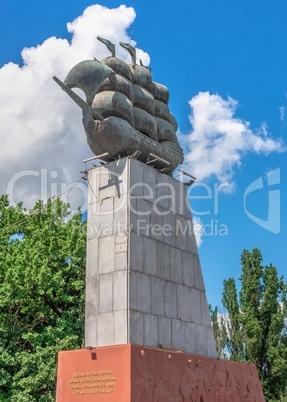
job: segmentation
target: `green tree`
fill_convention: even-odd
[[[8,196],[1,196],[0,201],[0,398],[1,402],[49,402],[55,400],[55,389],[58,351],[83,347],[84,331],[84,289],[86,232],[81,213],[76,213],[68,219],[69,207],[59,200],[49,201],[45,205],[41,202],[37,202],[33,209],[28,212],[19,203],[16,207],[9,205]]]
[[[212,320],[217,343],[218,357],[255,364],[257,367],[266,401],[280,401],[286,395],[287,377],[287,307],[286,292],[287,286],[282,277],[280,279],[274,265],[262,266],[262,254],[257,248],[250,251],[244,250],[241,257],[242,273],[240,278],[241,288],[238,293],[234,277],[224,281],[222,302],[226,313],[219,315],[217,306],[211,313]]]

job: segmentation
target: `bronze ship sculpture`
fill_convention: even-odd
[[[183,151],[178,142],[176,134],[178,124],[168,108],[169,92],[167,87],[152,80],[150,68],[143,66],[140,60],[140,65],[136,63],[136,51],[130,44],[120,43],[130,54],[132,58],[132,64],[128,64],[115,56],[115,45],[108,40],[98,37],[98,39],[108,47],[112,55],[101,60],[85,60],[74,66],[67,75],[63,82],[56,77],[52,77],[68,95],[81,107],[83,114],[83,124],[89,146],[96,156],[100,155],[102,160],[108,162],[121,157],[131,156],[154,167],[164,173],[171,174],[183,160]],[[71,88],[80,88],[85,93],[86,101],[77,95]]]

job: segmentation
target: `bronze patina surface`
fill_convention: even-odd
[[[108,162],[121,157],[132,156],[144,162],[151,164],[160,171],[170,174],[183,162],[183,151],[178,142],[176,134],[178,124],[168,108],[169,92],[167,87],[152,80],[150,68],[136,64],[136,55],[135,50],[130,44],[120,43],[131,55],[132,63],[128,64],[115,56],[115,45],[103,38],[97,38],[111,50],[112,55],[101,60],[86,60],[79,63],[71,69],[63,82],[56,77],[53,78],[69,96],[81,107],[83,114],[83,124],[89,146],[95,155],[107,154],[103,159]],[[80,98],[71,88],[79,88],[85,92],[86,101]]]

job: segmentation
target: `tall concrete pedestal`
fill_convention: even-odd
[[[216,349],[192,221],[186,186],[178,181],[136,160],[124,158],[90,170],[88,174],[89,194],[88,198],[85,341],[86,350],[59,352],[57,388],[57,402],[96,401],[127,402],[175,402],[264,401],[255,367],[216,359]]]
[[[89,171],[88,230],[86,287],[86,326],[85,345],[95,347],[131,343],[155,347],[164,345],[191,353],[196,353],[212,357],[216,356],[215,344],[191,217],[189,202],[184,184],[136,160],[125,158]]]

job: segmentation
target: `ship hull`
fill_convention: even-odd
[[[85,118],[83,120],[88,143],[91,149],[96,155],[107,153],[109,154],[103,159],[108,162],[119,157],[135,155],[135,157],[145,163],[151,164],[158,169],[163,169],[165,173],[171,174],[175,170],[177,166],[183,162],[183,154],[182,149],[175,144],[169,141],[163,141],[159,143],[135,129],[126,121],[115,116],[111,116],[101,121],[94,120],[91,115],[89,119]],[[151,154],[157,155],[157,159],[154,158]]]

